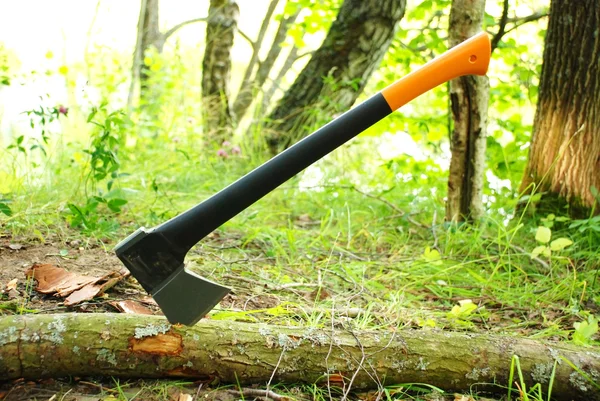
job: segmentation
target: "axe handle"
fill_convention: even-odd
[[[311,134],[206,200],[154,229],[172,244],[174,250],[181,253],[182,259],[189,249],[204,237],[298,173],[413,99],[427,91],[443,83],[460,76],[473,74],[484,75],[487,71],[491,51],[489,37],[483,32],[451,49],[386,88]]]

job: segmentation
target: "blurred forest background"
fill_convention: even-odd
[[[487,77],[463,77],[426,93],[310,167],[218,230],[200,250],[202,273],[236,286],[236,277],[276,286],[283,300],[329,309],[334,302],[374,312],[362,321],[367,328],[394,325],[508,332],[531,337],[559,339],[582,345],[597,345],[600,286],[598,279],[600,156],[599,41],[600,9],[595,1],[497,0],[216,0],[66,1],[40,2],[25,0],[4,4],[0,22],[0,236],[7,243],[58,244],[62,258],[91,249],[108,250],[137,227],[156,225],[196,204],[332,119],[477,32],[486,31],[492,40],[492,59]],[[326,325],[327,312],[295,315],[304,324]],[[285,284],[307,283],[307,292],[286,293]],[[291,322],[291,315],[280,311],[269,319]],[[240,317],[234,307],[223,319]],[[314,283],[325,295],[314,295]]]

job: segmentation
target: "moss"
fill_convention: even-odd
[[[477,381],[481,379],[489,376],[491,371],[489,367],[481,368],[474,367],[471,371],[465,374],[465,378]]]
[[[41,335],[42,339],[46,340],[58,345],[63,343],[64,341],[63,333],[67,331],[66,326],[64,322],[64,316],[57,315],[52,321],[47,324],[48,332]]]
[[[157,325],[149,324],[143,327],[136,327],[134,337],[137,339],[141,339],[147,337],[155,336],[159,334],[164,334],[170,330],[171,326],[170,324],[162,323]]]
[[[416,369],[420,370],[425,371],[430,363],[424,361],[423,357],[419,357],[419,360],[417,364],[416,365]]]
[[[539,363],[534,365],[531,371],[531,376],[534,382],[543,384],[548,383],[553,369],[553,364],[549,363],[541,364],[543,363]]]
[[[110,350],[103,348],[97,351],[97,360],[106,362],[112,365],[112,366],[116,366],[117,364],[116,357],[115,353],[110,351]]]
[[[5,345],[12,342],[16,342],[18,340],[18,336],[16,327],[9,327],[5,330],[0,332],[0,345]]]
[[[582,392],[587,392],[588,390],[587,384],[588,386],[588,384],[586,379],[581,375],[577,372],[574,372],[570,374],[569,379],[570,384],[574,387]]]

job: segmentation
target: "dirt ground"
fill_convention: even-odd
[[[110,248],[101,244],[85,243],[77,240],[66,243],[56,242],[41,244],[0,236],[0,315],[22,313],[97,312],[118,312],[112,303],[117,300],[129,300],[140,302],[154,314],[162,314],[159,308],[149,300],[148,295],[132,277],[125,278],[102,294],[90,300],[71,306],[64,306],[64,298],[35,291],[36,281],[27,278],[26,271],[36,264],[51,265],[76,274],[99,277],[121,270],[123,266]],[[38,400],[67,401],[116,400],[163,400],[186,401],[201,399],[230,401],[241,398],[226,388],[214,387],[201,382],[125,380],[106,378],[74,378],[46,379],[35,381],[16,380],[5,382],[0,377],[0,401]],[[255,308],[272,306],[277,303],[276,297],[251,296],[242,292],[226,296],[222,303],[223,307],[234,308],[244,305]]]

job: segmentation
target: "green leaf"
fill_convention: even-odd
[[[548,257],[550,256],[550,250],[548,247],[544,245],[540,245],[533,249],[532,253],[531,251],[531,256],[532,258],[537,257],[541,254]]]
[[[472,302],[473,301],[466,299],[468,300],[463,300],[459,302],[459,305],[455,305],[452,309],[448,314],[448,318],[464,320],[469,317],[472,313],[474,311],[477,309],[477,305]]]
[[[422,256],[423,259],[436,265],[437,265],[442,262],[441,261],[441,256],[439,252],[435,249],[430,249],[430,247],[426,247]]]
[[[552,251],[559,251],[573,244],[573,243],[574,242],[567,238],[561,237],[551,242],[550,247]]]
[[[588,316],[588,321],[578,322],[573,324],[575,330],[573,334],[573,342],[578,345],[588,345],[592,342],[592,338],[598,331],[598,320],[592,315]]]
[[[12,216],[12,211],[8,205],[6,203],[0,202],[0,213],[2,213],[8,216]]]
[[[110,199],[107,203],[108,208],[112,211],[116,213],[117,213],[121,211],[121,206],[127,204],[127,200],[123,199],[116,198],[114,199]]]
[[[539,226],[537,230],[535,237],[536,240],[541,243],[545,244],[549,242],[551,238],[551,230],[548,228],[543,226]]]

